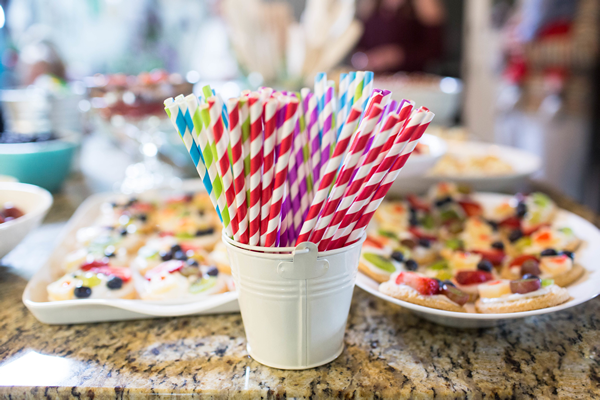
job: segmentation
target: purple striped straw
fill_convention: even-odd
[[[307,123],[310,143],[310,147],[313,181],[313,187],[318,188],[320,177],[321,162],[320,157],[320,142],[318,120],[318,115],[317,98],[312,92],[307,95],[308,102],[307,113]]]

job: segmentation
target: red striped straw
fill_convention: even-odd
[[[305,118],[307,122],[307,126],[309,137],[309,145],[311,156],[311,162],[313,181],[313,185],[315,188],[319,186],[321,175],[320,176],[321,164],[321,152],[319,132],[317,100],[316,95],[310,92],[307,96],[308,101],[307,102],[308,105]]]
[[[366,184],[350,207],[328,247],[330,249],[342,247],[348,237],[362,214],[366,205],[370,202],[380,183],[384,178],[399,156],[406,147],[409,141],[416,131],[426,114],[424,111],[418,111],[410,118],[394,141],[392,146],[381,163],[374,168],[375,172],[369,179]]]
[[[355,103],[351,109],[346,122],[339,137],[333,154],[327,165],[326,171],[321,181],[318,186],[318,190],[314,189],[315,194],[307,215],[296,243],[296,245],[309,240],[310,235],[318,220],[322,208],[326,201],[332,185],[335,179],[341,163],[344,160],[346,151],[349,146],[362,113],[362,109],[358,103]]]
[[[399,129],[401,130],[408,120],[412,112],[414,106],[414,102],[407,100],[402,100],[402,101],[396,110],[392,110],[389,112],[397,112],[399,119]],[[380,165],[382,161],[389,151],[394,143],[394,141],[388,141],[384,146],[381,151],[376,160],[374,165]],[[371,177],[375,172],[377,168],[372,168],[365,180],[367,183]]]
[[[404,165],[414,150],[419,140],[435,115],[427,111],[425,116],[403,151],[397,158],[378,188],[357,222],[350,234],[347,238],[342,238],[338,241],[344,245],[352,244],[357,241],[363,234],[373,215],[383,200]]]
[[[383,108],[380,104],[373,104],[370,110],[361,123],[358,131],[355,137],[351,148],[343,162],[341,171],[338,176],[331,192],[325,204],[315,227],[309,239],[312,242],[318,244],[325,232],[325,229],[331,221],[334,213],[347,187],[359,161],[363,153],[365,147],[378,121]]]
[[[263,157],[262,195],[261,198],[261,230],[260,245],[265,246],[267,228],[269,219],[269,214],[273,189],[272,185],[273,181],[274,167],[274,150],[276,138],[276,113],[278,106],[278,101],[275,99],[269,99],[264,105],[264,134]]]
[[[390,113],[386,118],[380,131],[374,137],[373,143],[366,156],[364,161],[360,166],[353,180],[346,190],[340,203],[335,212],[332,220],[326,230],[324,235],[319,245],[319,251],[325,251],[348,210],[351,205],[366,182],[365,179],[371,170],[377,167],[375,162],[384,145],[394,141],[395,137],[399,130],[399,121],[397,113]]]
[[[325,94],[325,101],[321,117],[320,118],[322,126],[321,149],[321,162],[320,177],[325,174],[327,163],[331,155],[331,149],[334,143],[335,137],[335,129],[332,125],[333,115],[333,103],[334,93],[333,87],[327,87]]]
[[[263,140],[262,113],[263,109],[262,102],[258,94],[252,93],[249,97],[250,121],[250,155],[251,159],[250,164],[250,197],[249,220],[249,244],[255,246],[259,245],[260,241],[261,209],[261,198],[262,192],[261,177],[263,162]]]
[[[285,183],[287,179],[287,170],[290,154],[293,133],[295,128],[297,117],[298,101],[295,97],[288,101],[286,111],[285,120],[283,125],[280,149],[275,171],[274,186],[266,238],[265,243],[265,247],[274,247],[277,237],[277,231],[281,217],[281,208],[284,191]]]
[[[230,167],[230,162],[228,152],[229,141],[227,132],[225,129],[221,115],[222,107],[219,103],[217,98],[213,96],[206,100],[209,106],[210,122],[210,129],[214,138],[217,155],[217,163],[223,186],[223,190],[225,193],[233,234],[236,241],[240,241],[239,234],[239,228],[236,209],[237,211],[236,199],[232,173]]]
[[[240,242],[244,244],[248,244],[249,238],[249,232],[246,197],[244,165],[242,146],[242,134],[240,121],[239,100],[235,98],[227,100],[227,108],[229,117],[230,137],[232,161],[232,167],[236,200]]]

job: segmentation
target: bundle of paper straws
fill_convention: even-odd
[[[339,95],[334,96],[334,83],[323,73],[316,75],[314,93],[306,88],[299,93],[275,91],[265,86],[255,92],[246,91],[238,98],[229,99],[226,103],[207,86],[203,87],[203,96],[187,95],[165,100],[165,110],[181,137],[223,223],[226,235],[243,244],[268,247],[286,247],[309,241],[318,245],[319,251],[341,248],[360,239],[373,215],[435,115],[423,106],[416,110],[411,100],[390,101],[391,92],[372,88],[373,73],[360,71],[341,75]]]

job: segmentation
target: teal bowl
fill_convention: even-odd
[[[80,145],[75,141],[64,139],[43,142],[0,144],[0,175],[7,175],[15,177],[21,182],[40,186],[51,192],[55,192],[59,190],[62,184],[69,174],[76,149]]]

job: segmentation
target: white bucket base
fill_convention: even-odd
[[[261,364],[271,368],[286,370],[301,370],[315,368],[320,366],[325,365],[335,360],[340,356],[343,351],[345,347],[343,343],[338,351],[329,359],[311,365],[299,367],[294,367],[279,365],[275,365],[260,359],[260,357],[256,355],[252,352],[250,344],[247,345],[247,350],[250,356],[256,361]]]
[[[247,348],[250,356],[260,363],[273,368],[295,370],[312,368],[329,363],[337,358],[343,350],[345,330],[355,282],[363,239],[358,242],[344,248],[319,253],[315,244],[306,242],[300,244],[295,248],[266,248],[240,244],[223,235],[223,239],[229,255],[232,271],[239,297],[239,302],[248,344]]]

